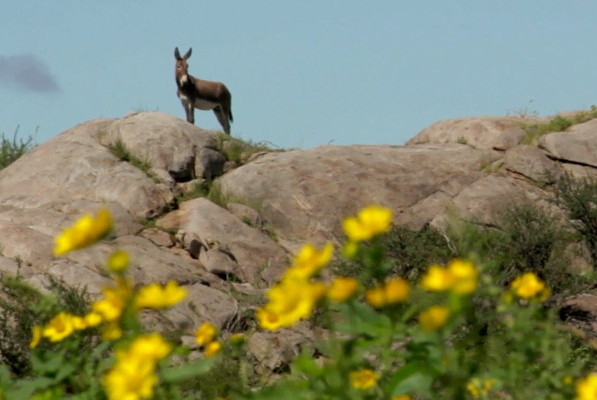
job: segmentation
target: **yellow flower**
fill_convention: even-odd
[[[108,263],[108,267],[110,271],[116,273],[120,273],[124,272],[127,268],[129,264],[129,254],[124,251],[120,250],[112,253],[109,258]]]
[[[410,287],[407,281],[402,278],[391,278],[386,281],[384,285],[378,286],[367,290],[365,294],[365,301],[374,307],[379,308],[389,304],[392,304],[404,301],[407,299],[410,293]]]
[[[37,325],[35,325],[32,330],[32,338],[29,346],[31,350],[32,349],[38,346],[42,336],[42,327]]]
[[[327,297],[332,300],[339,302],[342,302],[353,296],[356,292],[358,288],[358,281],[351,277],[336,277],[332,282],[327,292]]]
[[[83,330],[88,328],[87,322],[86,321],[83,317],[77,316],[72,316],[72,323],[75,330]]]
[[[316,273],[330,262],[333,255],[334,248],[332,243],[328,242],[319,252],[312,244],[305,244],[294,258],[292,266],[286,271],[283,279],[307,279]]]
[[[42,332],[42,336],[49,338],[50,341],[55,342],[61,341],[73,333],[75,328],[73,324],[72,315],[64,312],[60,312],[46,325]]]
[[[178,303],[186,296],[187,292],[185,288],[179,287],[175,281],[169,281],[164,288],[156,283],[140,288],[135,298],[135,307],[139,308],[164,309],[172,306]]]
[[[111,217],[108,208],[101,208],[98,212],[95,217],[89,214],[83,216],[72,226],[63,230],[62,233],[55,238],[54,256],[58,256],[74,250],[86,247],[98,241],[108,234],[112,226]]]
[[[576,384],[576,395],[575,400],[593,400],[597,399],[597,373],[591,373],[584,378],[579,379]]]
[[[384,288],[381,286],[377,286],[369,289],[365,292],[365,301],[369,304],[376,308],[380,308],[386,305],[386,300]]]
[[[361,369],[361,370],[350,372],[350,381],[352,386],[357,389],[368,389],[376,385],[377,381],[379,380],[380,376],[373,371],[369,369]]]
[[[350,241],[357,242],[368,240],[378,235],[389,231],[391,227],[392,215],[391,210],[375,205],[374,205],[361,209],[356,217],[348,217],[343,222],[343,227],[346,234]]]
[[[213,341],[206,345],[205,350],[205,356],[209,358],[214,356],[218,354],[220,351],[222,346],[220,342],[214,341]]]
[[[545,300],[549,295],[549,290],[546,286],[544,282],[539,279],[535,274],[531,272],[527,272],[520,276],[515,279],[511,284],[511,288],[518,297],[525,299],[529,299],[539,295],[540,300]]]
[[[122,335],[123,333],[121,328],[117,321],[111,321],[104,326],[102,330],[102,340],[107,341],[115,340],[119,339]]]
[[[116,356],[117,362],[105,376],[102,382],[106,390],[109,400],[135,400],[153,398],[153,389],[158,379],[155,372],[157,362],[164,358],[170,353],[172,346],[163,339],[161,335],[157,333],[143,335],[136,338],[127,350],[116,351]]]
[[[433,306],[422,312],[419,316],[419,322],[423,330],[428,331],[435,331],[446,323],[449,313],[448,309],[444,306]]]
[[[100,314],[93,312],[86,314],[83,318],[88,328],[89,327],[94,327],[99,325],[102,321],[102,317]]]
[[[154,387],[158,380],[155,370],[154,363],[147,362],[132,355],[128,355],[119,360],[115,366],[104,376],[102,383],[105,388],[109,400],[136,400],[153,398],[154,391]]]
[[[478,272],[474,265],[471,261],[467,261],[456,259],[450,262],[447,268],[449,272],[454,278],[454,283],[452,289],[456,294],[470,294],[474,292],[477,286]]]
[[[217,333],[217,329],[213,324],[209,322],[205,322],[200,326],[196,332],[196,341],[198,345],[204,346],[213,341]]]
[[[423,277],[421,281],[421,285],[424,290],[433,292],[434,291],[439,292],[449,290],[461,295],[470,294],[476,290],[478,278],[478,272],[472,262],[458,259],[453,259],[446,268],[435,264],[430,266],[427,272]]]
[[[104,298],[92,303],[91,308],[95,313],[101,315],[101,317],[107,321],[113,321],[119,319],[126,305],[126,298],[118,289],[110,288],[104,288],[103,291]]]
[[[384,291],[387,303],[391,304],[404,301],[408,298],[410,292],[410,288],[409,284],[405,279],[401,278],[393,278],[387,280],[385,284]]]
[[[159,333],[150,333],[152,334],[143,335],[136,338],[129,348],[128,352],[133,354],[137,357],[147,360],[150,362],[156,362],[166,357],[172,351],[172,346],[167,342],[163,338]]]
[[[468,382],[466,387],[469,392],[473,398],[487,397],[495,381],[492,379],[481,380],[478,378],[473,378]]]
[[[270,288],[267,294],[269,301],[265,306],[258,308],[256,316],[261,326],[266,329],[273,330],[283,327],[288,327],[293,325],[300,320],[310,316],[316,304],[325,293],[326,289],[324,284],[319,282],[311,282],[300,279],[286,279]]]
[[[274,330],[278,329],[283,326],[282,323],[282,319],[279,314],[272,312],[274,311],[269,310],[265,307],[261,307],[256,310],[256,318],[258,321],[260,326],[265,329]]]
[[[441,266],[435,264],[430,266],[427,272],[423,277],[421,283],[422,288],[427,291],[444,291],[450,289],[454,284],[454,277],[448,270]]]
[[[102,291],[104,297],[103,298],[92,303],[91,306],[93,313],[100,315],[103,320],[110,322],[119,319],[132,295],[133,291],[131,283],[122,277],[117,277],[117,287],[105,287]]]
[[[404,394],[402,395],[395,396],[390,400],[411,400],[411,396]]]

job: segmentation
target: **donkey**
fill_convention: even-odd
[[[194,124],[194,109],[209,110],[213,110],[220,124],[226,133],[230,135],[230,123],[234,121],[231,109],[231,94],[227,87],[222,83],[198,79],[188,73],[188,68],[187,59],[191,56],[192,47],[182,58],[176,46],[174,54],[176,59],[175,70],[176,83],[178,87],[177,94],[186,112],[186,118],[189,123]]]

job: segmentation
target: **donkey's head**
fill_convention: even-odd
[[[177,46],[174,53],[176,59],[175,70],[175,74],[176,80],[179,85],[184,85],[188,80],[188,68],[187,59],[191,56],[192,52],[192,48],[190,48],[186,54],[182,58],[180,54]]]

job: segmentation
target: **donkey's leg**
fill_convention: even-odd
[[[194,109],[192,105],[190,105],[185,107],[186,117],[188,122],[192,124],[194,124]]]
[[[228,117],[225,113],[224,109],[219,105],[213,109],[213,111],[217,118],[225,133],[230,135],[230,124],[228,118]]]

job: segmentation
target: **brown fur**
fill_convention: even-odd
[[[222,127],[227,134],[230,134],[230,124],[233,120],[231,108],[231,95],[229,90],[223,83],[210,81],[199,79],[189,74],[187,60],[191,56],[192,48],[181,58],[178,48],[175,48],[175,56],[176,60],[175,69],[175,75],[177,86],[177,94],[185,110],[187,121],[194,124],[194,108],[206,110],[212,109]]]

